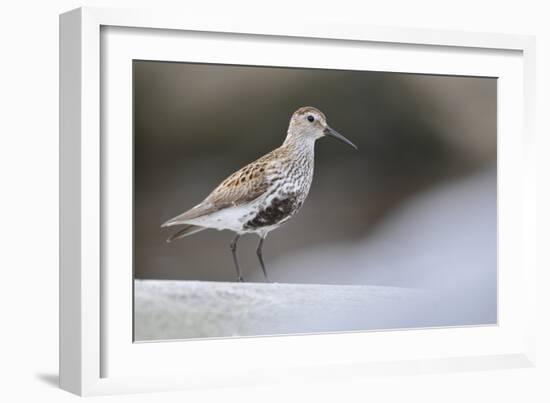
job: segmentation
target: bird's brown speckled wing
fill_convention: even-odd
[[[232,206],[238,206],[249,203],[263,194],[270,187],[271,183],[270,177],[277,171],[278,163],[278,149],[247,165],[234,173],[228,177],[216,188],[198,205],[166,222],[163,226],[177,225],[196,218],[207,215]]]

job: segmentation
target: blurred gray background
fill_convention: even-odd
[[[359,152],[328,137],[317,142],[315,174],[309,197],[297,216],[267,237],[263,253],[271,279],[277,282],[334,284],[361,284],[460,289],[467,288],[473,311],[481,308],[482,321],[496,320],[496,78],[487,78],[311,69],[279,68],[134,61],[134,190],[134,278],[232,281],[236,279],[229,246],[233,233],[209,230],[169,244],[164,241],[175,229],[160,229],[161,223],[199,203],[224,177],[283,143],[290,115],[299,107],[311,104],[325,112],[330,125],[358,145]],[[240,238],[238,254],[246,281],[264,281],[255,253],[258,238],[251,235]]]

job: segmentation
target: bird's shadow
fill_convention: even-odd
[[[57,387],[59,387],[59,376],[58,374],[50,373],[40,373],[35,375],[37,379],[38,379],[50,386]]]

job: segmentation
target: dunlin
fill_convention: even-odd
[[[357,149],[355,145],[339,133],[328,126],[325,115],[319,110],[313,107],[302,107],[292,114],[285,140],[281,146],[230,175],[200,203],[191,209],[165,222],[162,227],[184,225],[184,227],[167,239],[168,242],[194,234],[205,229],[230,230],[237,233],[230,246],[239,282],[243,280],[237,258],[237,243],[241,234],[256,233],[260,238],[257,250],[257,255],[266,280],[269,281],[262,255],[262,247],[267,234],[289,220],[301,207],[308,194],[313,177],[314,165],[314,146],[317,139],[327,136],[336,138]]]

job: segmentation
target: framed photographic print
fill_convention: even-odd
[[[320,23],[268,25],[247,21],[217,21],[145,11],[86,8],[64,13],[60,19],[61,142],[60,382],[63,388],[82,395],[263,383],[299,377],[321,379],[344,374],[391,374],[533,366],[532,317],[534,300],[533,229],[535,222],[530,151],[534,78],[533,39],[526,36],[350,26]]]

